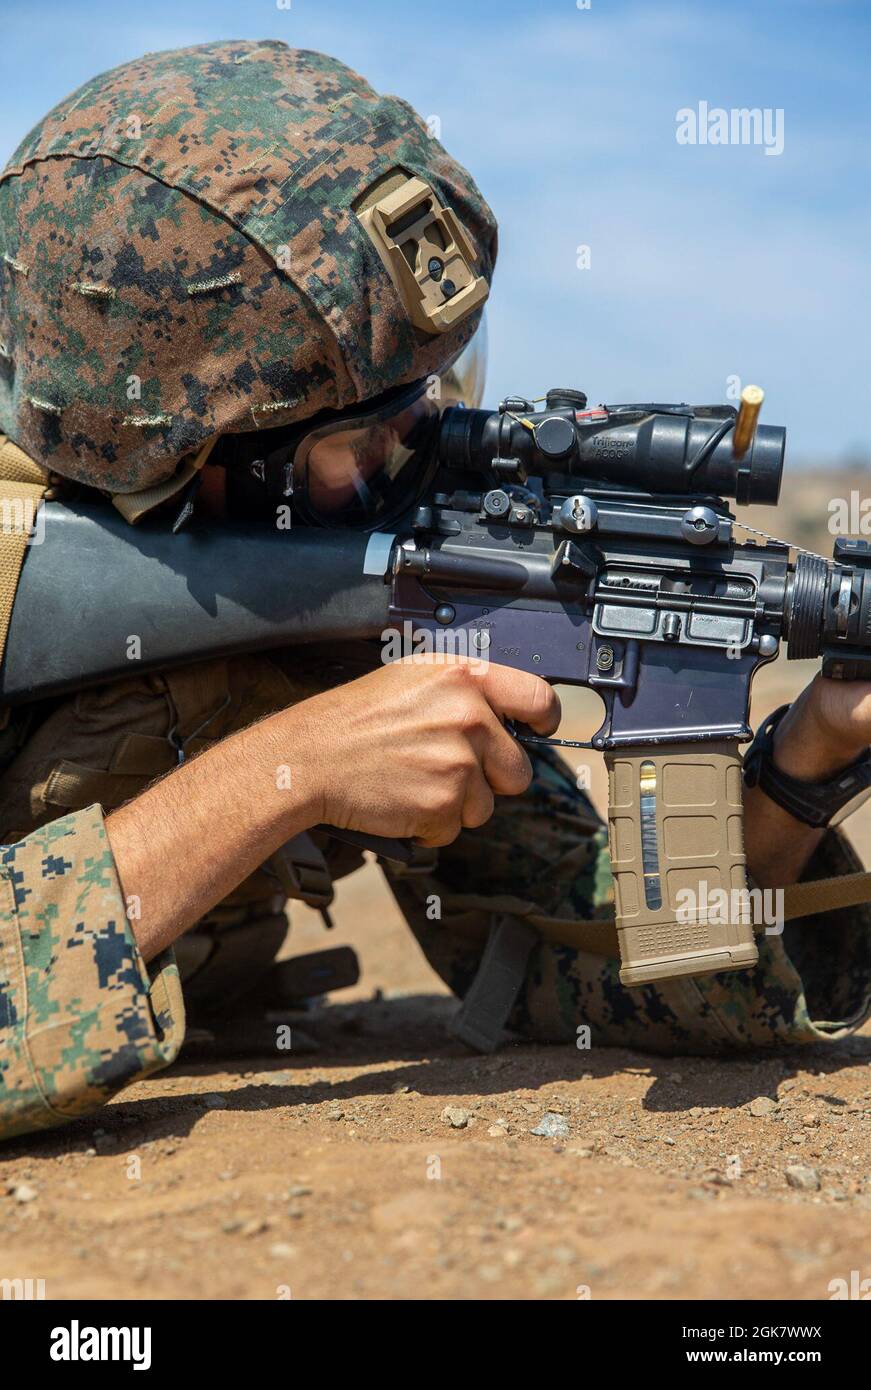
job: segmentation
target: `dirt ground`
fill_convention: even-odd
[[[360,983],[305,1019],[290,1054],[216,1065],[189,1061],[132,1088],[91,1121],[5,1146],[0,1154],[0,1278],[44,1279],[46,1298],[373,1299],[830,1298],[830,1281],[871,1278],[871,1027],[841,1047],[737,1060],[664,1059],[621,1049],[513,1046],[492,1057],[470,1056],[446,1031],[454,1004],[425,962],[372,864],[339,885],[334,941],[355,944],[363,964]],[[755,713],[774,708],[806,674],[781,663],[761,679]],[[305,909],[294,911],[294,949],[325,945],[319,917]],[[569,702],[569,733],[590,733],[592,704],[584,697]],[[871,817],[859,815],[853,835],[865,853],[871,848]],[[790,1186],[786,1169],[814,1169],[808,1188]],[[533,1133],[547,1113],[565,1133],[555,1138]],[[593,790],[601,805],[603,780],[596,765]]]

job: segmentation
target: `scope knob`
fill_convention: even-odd
[[[482,505],[485,513],[489,518],[500,519],[508,515],[511,507],[511,501],[509,496],[503,489],[493,489],[484,496]]]
[[[560,508],[559,517],[559,522],[563,530],[577,534],[585,533],[595,529],[598,519],[598,508],[594,500],[580,493],[566,499]]]
[[[696,505],[688,510],[684,515],[681,521],[681,530],[683,537],[693,545],[701,546],[710,544],[717,540],[719,533],[719,518],[712,508],[702,505]]]
[[[537,448],[546,458],[559,459],[566,457],[576,448],[577,442],[576,428],[572,421],[561,415],[555,415],[547,417],[535,426],[534,434]]]
[[[582,410],[586,407],[588,398],[583,391],[567,388],[553,388],[547,392],[546,399],[547,409],[551,410],[562,409],[578,409]]]

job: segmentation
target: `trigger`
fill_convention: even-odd
[[[563,747],[573,748],[590,749],[594,747],[593,742],[571,740],[537,735],[528,725],[506,719],[505,724],[507,731],[523,745]]]

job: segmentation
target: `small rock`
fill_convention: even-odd
[[[441,1113],[441,1117],[442,1121],[449,1124],[452,1128],[463,1129],[467,1127],[471,1118],[469,1110],[458,1107],[450,1106],[446,1106]]]
[[[296,1253],[296,1248],[288,1243],[280,1242],[270,1245],[269,1252],[270,1256],[277,1258],[292,1258]]]
[[[785,1174],[788,1185],[796,1189],[808,1191],[818,1191],[820,1187],[820,1179],[816,1169],[801,1165],[790,1165],[785,1170]]]
[[[34,1201],[38,1195],[37,1190],[27,1184],[20,1184],[11,1189],[11,1194],[14,1200],[20,1203],[28,1203]]]
[[[578,1257],[576,1251],[571,1247],[562,1245],[553,1248],[549,1253],[554,1262],[563,1265],[569,1265],[576,1262]]]
[[[819,1115],[814,1112],[809,1112],[802,1116],[802,1124],[807,1127],[818,1127],[821,1123]]]
[[[761,1117],[770,1115],[776,1110],[776,1104],[770,1097],[764,1096],[758,1096],[751,1101],[749,1109],[751,1114],[756,1117]]]
[[[489,1137],[506,1137],[507,1132],[505,1127],[494,1123],[493,1125],[489,1126],[487,1132]]]
[[[524,1222],[521,1217],[515,1214],[504,1215],[500,1214],[496,1219],[495,1223],[498,1228],[510,1233],[515,1233],[523,1228]]]
[[[530,1133],[537,1136],[552,1138],[559,1138],[569,1136],[569,1125],[564,1117],[554,1112],[546,1112],[542,1117],[537,1126],[532,1129]]]
[[[341,1121],[344,1117],[344,1111],[340,1109],[336,1109],[329,1112],[326,1118],[331,1121]]]
[[[205,1093],[200,1098],[203,1104],[210,1109],[224,1109],[228,1108],[228,1102],[225,1097],[217,1093]]]
[[[240,1225],[239,1233],[246,1237],[253,1237],[266,1231],[269,1227],[270,1223],[267,1219],[259,1218],[254,1218]]]
[[[293,1199],[305,1196],[311,1195],[312,1191],[311,1187],[299,1184],[290,1187],[287,1193],[287,1197]]]

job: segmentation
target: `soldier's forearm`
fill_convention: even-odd
[[[139,914],[131,914],[131,925],[146,962],[169,945],[275,852],[288,839],[321,819],[319,792],[305,769],[302,724],[290,709],[241,731],[182,766],[108,817],[106,827],[121,884],[128,901],[135,895]]]
[[[865,725],[854,727],[843,717],[833,723],[826,705],[832,683],[817,678],[798,697],[775,731],[773,760],[781,770],[802,781],[814,782],[828,779],[847,766],[861,753],[867,742]],[[748,873],[760,887],[778,887],[797,882],[825,832],[800,822],[756,787],[745,788],[744,798],[746,847]]]

